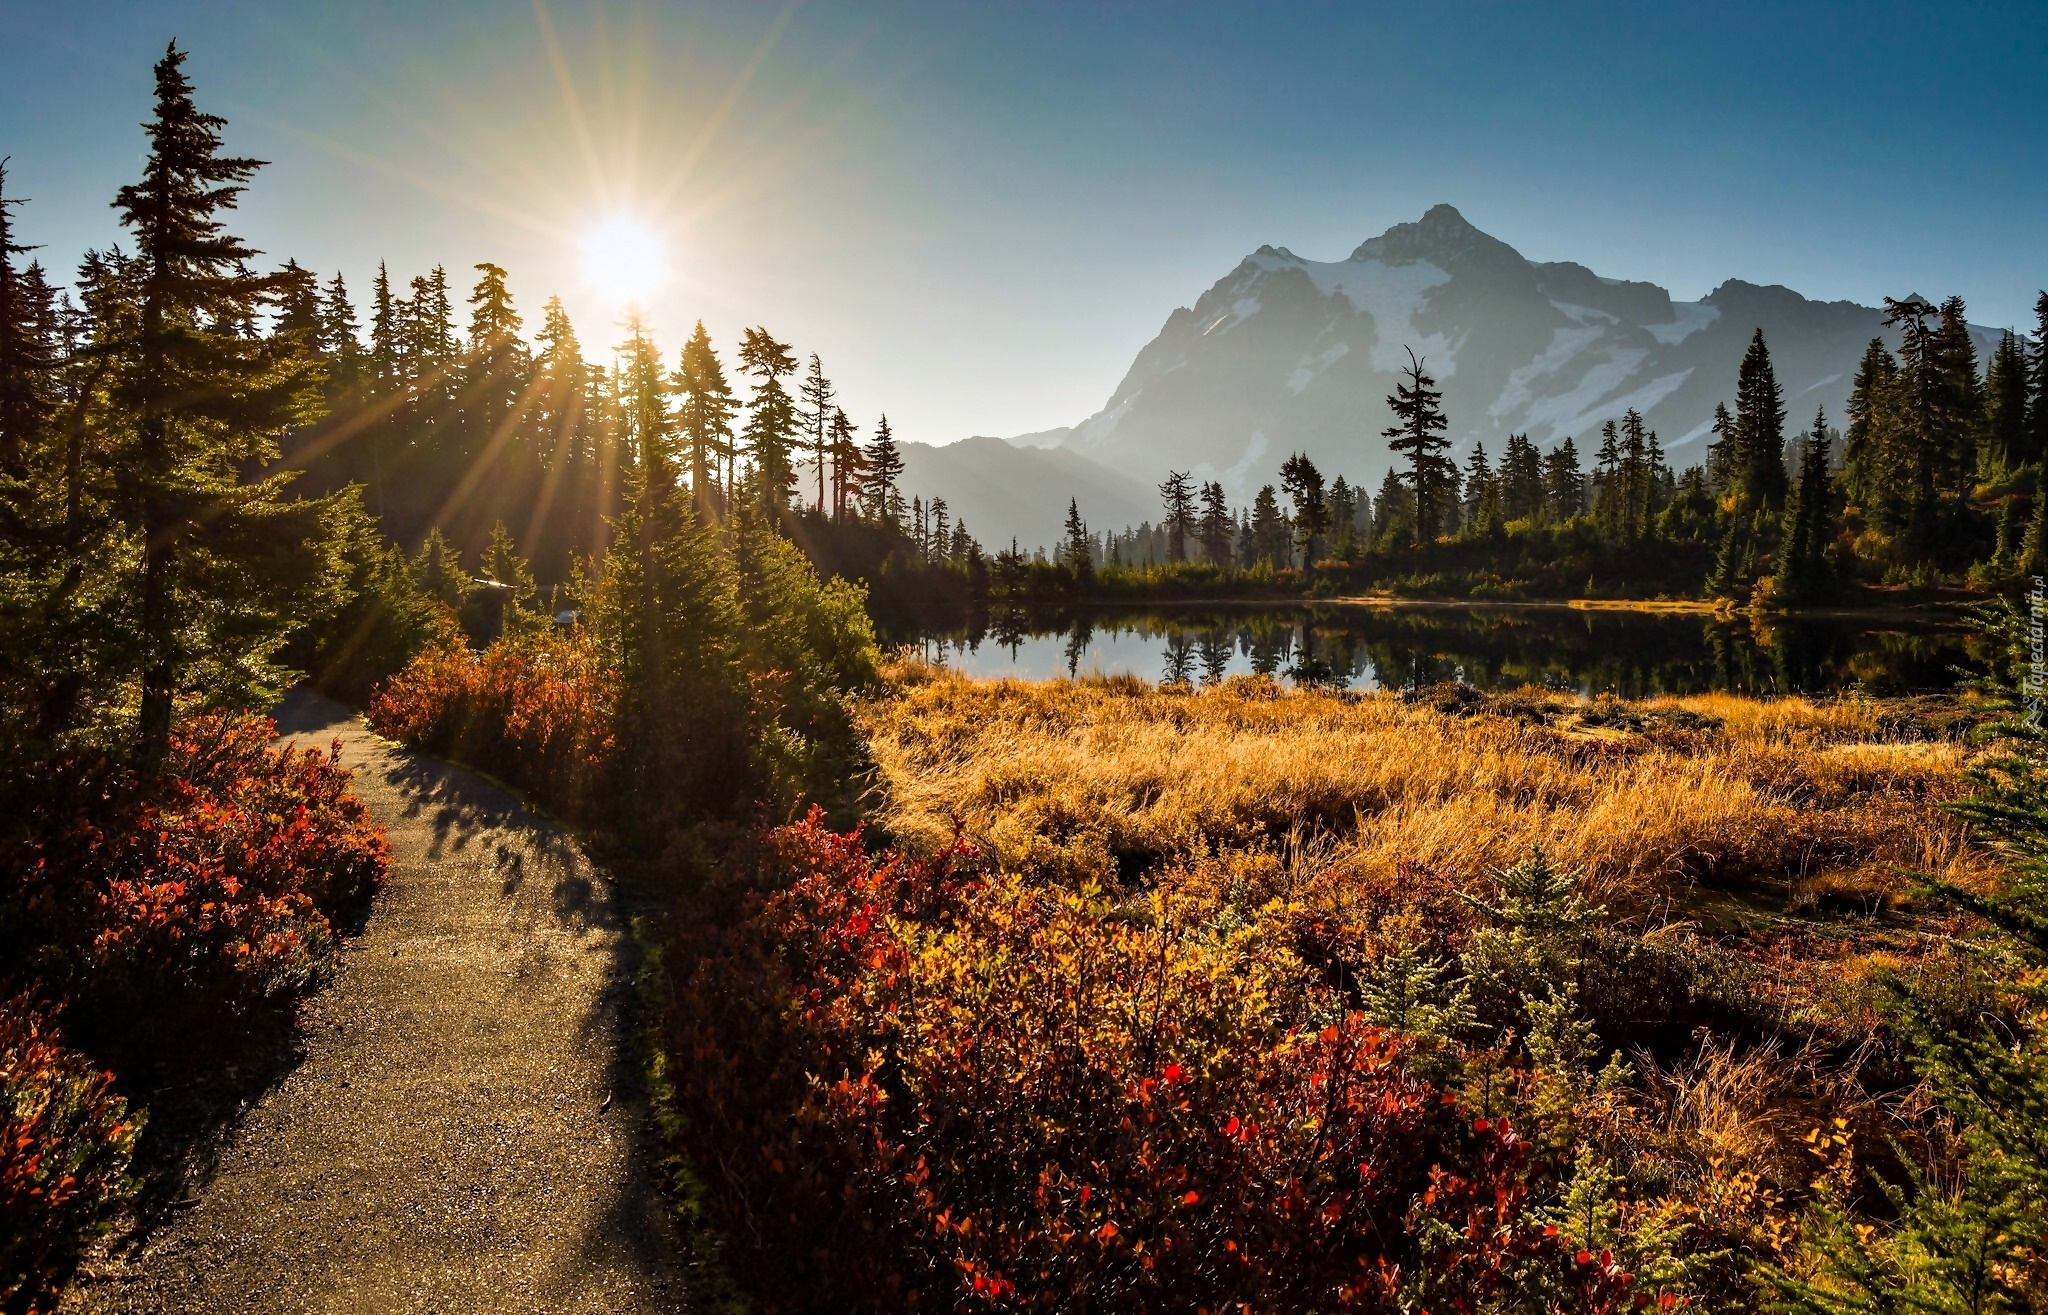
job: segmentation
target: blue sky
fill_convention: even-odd
[[[1979,324],[2026,324],[2048,261],[2048,5],[907,3],[903,4],[113,3],[0,0],[0,136],[22,235],[58,271],[118,236],[107,201],[138,170],[153,61],[173,36],[189,49],[202,104],[230,118],[229,146],[268,159],[236,222],[264,251],[346,276],[360,294],[381,257],[401,279],[441,261],[462,281],[478,259],[506,265],[530,322],[548,293],[562,293],[592,354],[614,341],[617,308],[584,286],[577,238],[611,212],[629,212],[661,230],[676,275],[649,303],[669,347],[700,317],[723,346],[754,322],[822,358],[858,421],[886,409],[902,437],[933,442],[1072,424],[1096,409],[1164,319],[1264,242],[1327,260],[1441,200],[1534,259],[1569,259],[1696,298],[1730,276],[1871,304],[1884,295],[1961,293]]]

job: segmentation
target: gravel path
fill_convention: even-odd
[[[341,705],[297,692],[277,714],[282,734],[323,746],[339,735],[359,793],[390,834],[392,873],[359,937],[349,937],[336,981],[309,1003],[304,1058],[246,1114],[191,1208],[181,1211],[134,1256],[76,1289],[66,1309],[93,1312],[653,1312],[684,1308],[685,1286],[674,1238],[647,1168],[646,1120],[621,1043],[618,1013],[630,994],[626,940],[605,879],[564,834],[476,775],[380,743]]]

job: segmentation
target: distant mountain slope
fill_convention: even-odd
[[[1151,486],[1171,468],[1222,480],[1238,500],[1275,475],[1287,453],[1304,449],[1326,470],[1375,489],[1390,460],[1380,432],[1391,422],[1384,402],[1411,347],[1443,387],[1451,437],[1461,457],[1478,440],[1497,456],[1509,432],[1526,432],[1543,448],[1572,436],[1584,452],[1603,421],[1636,407],[1659,433],[1675,467],[1702,460],[1715,402],[1733,399],[1738,364],[1755,328],[1765,331],[1794,427],[1807,425],[1820,405],[1839,425],[1859,357],[1871,337],[1883,334],[1880,311],[1846,302],[1817,303],[1783,287],[1728,281],[1700,302],[1676,302],[1659,286],[1600,277],[1581,264],[1533,262],[1472,226],[1452,206],[1440,206],[1363,244],[1344,262],[1314,262],[1269,245],[1253,253],[1189,307],[1174,310],[1104,407],[1057,442]],[[1979,329],[1981,360],[1996,338]],[[1019,440],[1039,446],[1059,430]]]
[[[974,437],[941,447],[909,442],[901,445],[905,467],[902,482],[904,497],[944,497],[953,519],[964,517],[970,532],[991,552],[1007,546],[1013,537],[1027,551],[1040,546],[1050,551],[1059,543],[1069,499],[1077,500],[1082,516],[1094,530],[1118,529],[1158,516],[1153,487],[1064,448],[1026,448],[992,437]]]

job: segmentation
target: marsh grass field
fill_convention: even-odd
[[[1797,1267],[1794,1216],[1824,1181],[1857,1198],[1876,1191],[1864,1169],[1940,1155],[1946,1131],[1882,1020],[1883,981],[1904,979],[1963,1018],[1992,1009],[1971,921],[1923,892],[1930,881],[1976,891],[1999,881],[2000,861],[1947,806],[1966,792],[1976,708],[1962,697],[1762,699],[1723,694],[1630,701],[1439,686],[1403,694],[1289,690],[1264,677],[1235,677],[1202,689],[1119,677],[1039,682],[981,680],[905,661],[858,716],[875,767],[874,818],[895,846],[931,854],[966,840],[1018,886],[1080,899],[1104,923],[1169,927],[1190,956],[1226,943],[1299,993],[1301,1016],[1356,1011],[1413,1039],[1412,1063],[1486,1115],[1510,1117],[1567,1168],[1559,1192],[1606,1202],[1578,1227],[1702,1309],[1752,1309],[1762,1296],[1746,1277],[1760,1264]],[[1086,935],[1062,952],[1085,962]]]

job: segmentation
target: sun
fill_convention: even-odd
[[[586,232],[581,242],[584,278],[602,296],[621,305],[641,301],[664,284],[669,276],[667,256],[660,236],[645,223],[630,216],[620,215],[608,218]]]

